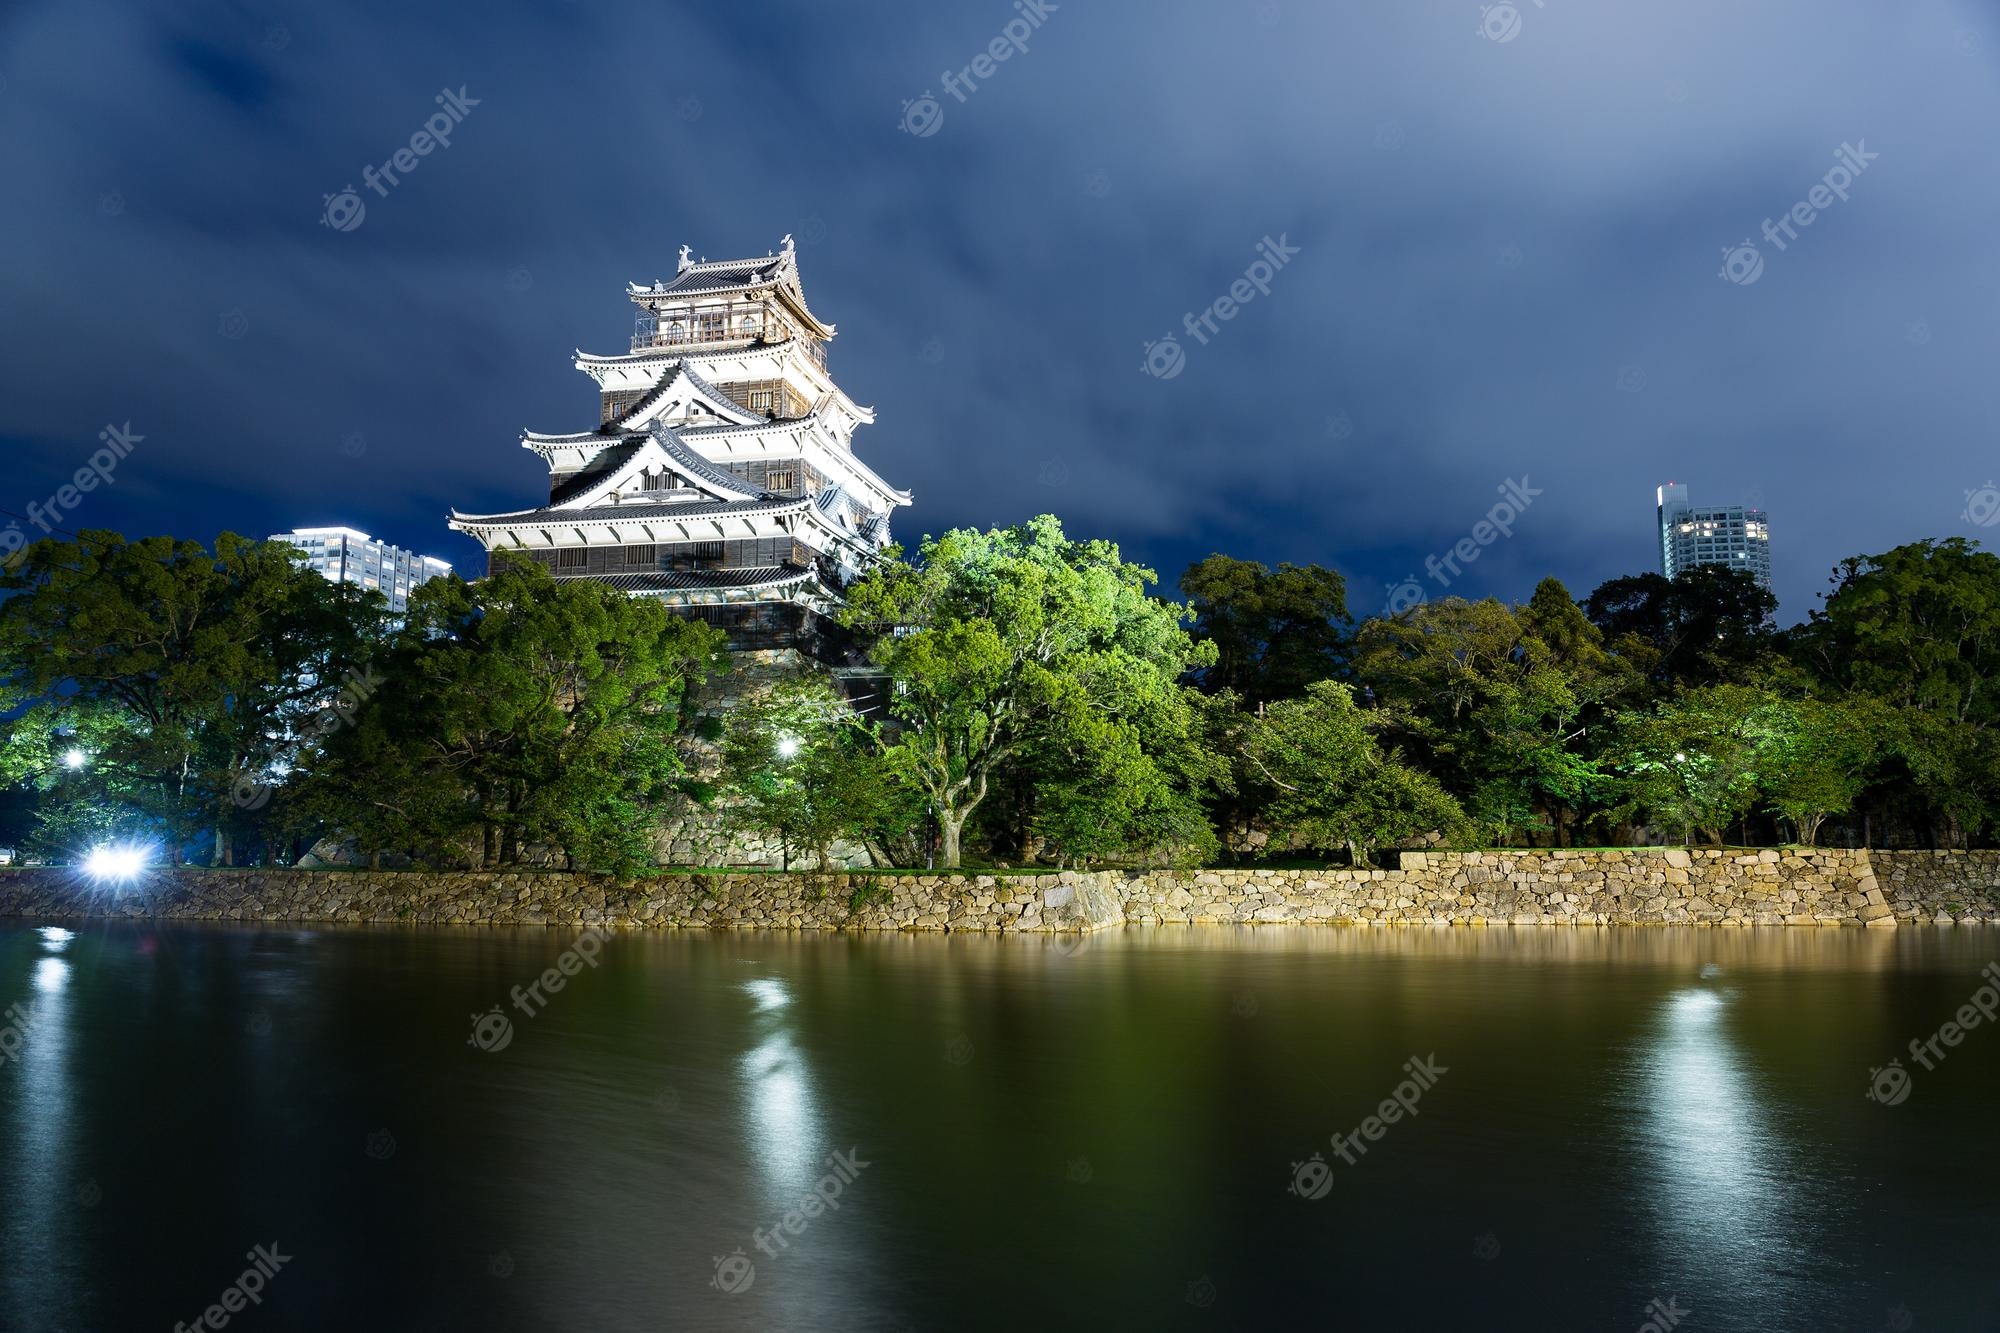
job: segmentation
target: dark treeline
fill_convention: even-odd
[[[1956,538],[1842,561],[1821,610],[1791,631],[1773,628],[1773,601],[1746,574],[1713,567],[1614,579],[1579,599],[1552,577],[1521,604],[1448,598],[1357,621],[1337,571],[1209,557],[1184,573],[1174,602],[1109,542],[1074,541],[1048,516],[1006,530],[950,532],[880,564],[850,589],[844,619],[876,673],[871,709],[810,670],[751,690],[732,680],[719,634],[660,607],[518,561],[473,584],[449,577],[423,585],[398,623],[375,593],[325,582],[286,547],[224,535],[214,545],[95,532],[29,547],[6,574],[0,612],[0,840],[56,862],[111,841],[221,864],[290,863],[323,839],[432,866],[550,864],[630,873],[653,867],[660,819],[706,806],[713,821],[773,836],[807,865],[859,847],[881,865],[1215,863],[1289,854],[1366,861],[1397,844],[1606,846],[1672,840],[1961,847],[1991,842],[2000,814],[2000,758],[1992,742],[2000,650],[2000,559]]]

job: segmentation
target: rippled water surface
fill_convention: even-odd
[[[1683,1330],[2000,1329],[2000,1023],[1983,1020],[1921,1065],[1908,1050],[1977,998],[2000,941],[1995,930],[1172,929],[1049,939],[626,933],[587,959],[562,930],[64,928],[0,925],[0,1087],[0,1328],[90,1330],[189,1327],[242,1279],[255,1245],[286,1257],[228,1329],[1638,1329],[1670,1307]],[[1360,1131],[1399,1087],[1411,1112]],[[1407,1061],[1435,1058],[1432,1087],[1405,1082]]]

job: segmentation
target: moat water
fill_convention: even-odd
[[[0,1328],[44,1331],[160,1328],[299,1329],[1413,1329],[1950,1330],[2000,1328],[1999,1020],[1933,1036],[1981,991],[2000,931],[1164,928],[1074,939],[625,933],[596,948],[563,930],[275,929],[0,925]]]

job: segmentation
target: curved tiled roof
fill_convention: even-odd
[[[474,515],[452,511],[451,520],[454,525],[481,526],[520,526],[530,524],[561,525],[580,521],[591,522],[619,521],[642,522],[649,518],[670,521],[686,517],[714,517],[732,514],[759,514],[805,510],[808,500],[780,498],[771,500],[678,502],[674,501],[639,501],[584,509],[544,507],[498,514]]]
[[[756,590],[811,576],[812,571],[801,567],[777,566],[738,569],[646,572],[639,573],[557,576],[564,579],[598,582],[624,592],[648,592],[722,590]]]

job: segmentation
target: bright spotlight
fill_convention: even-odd
[[[779,738],[776,748],[780,757],[788,759],[794,757],[800,749],[800,743],[797,738],[787,735]]]
[[[80,769],[85,765],[87,757],[84,751],[78,748],[71,748],[64,753],[62,760],[65,766],[71,769]]]
[[[140,846],[103,844],[92,849],[86,857],[83,868],[86,874],[93,878],[111,880],[129,880],[136,877],[144,870],[146,863],[146,851]]]

